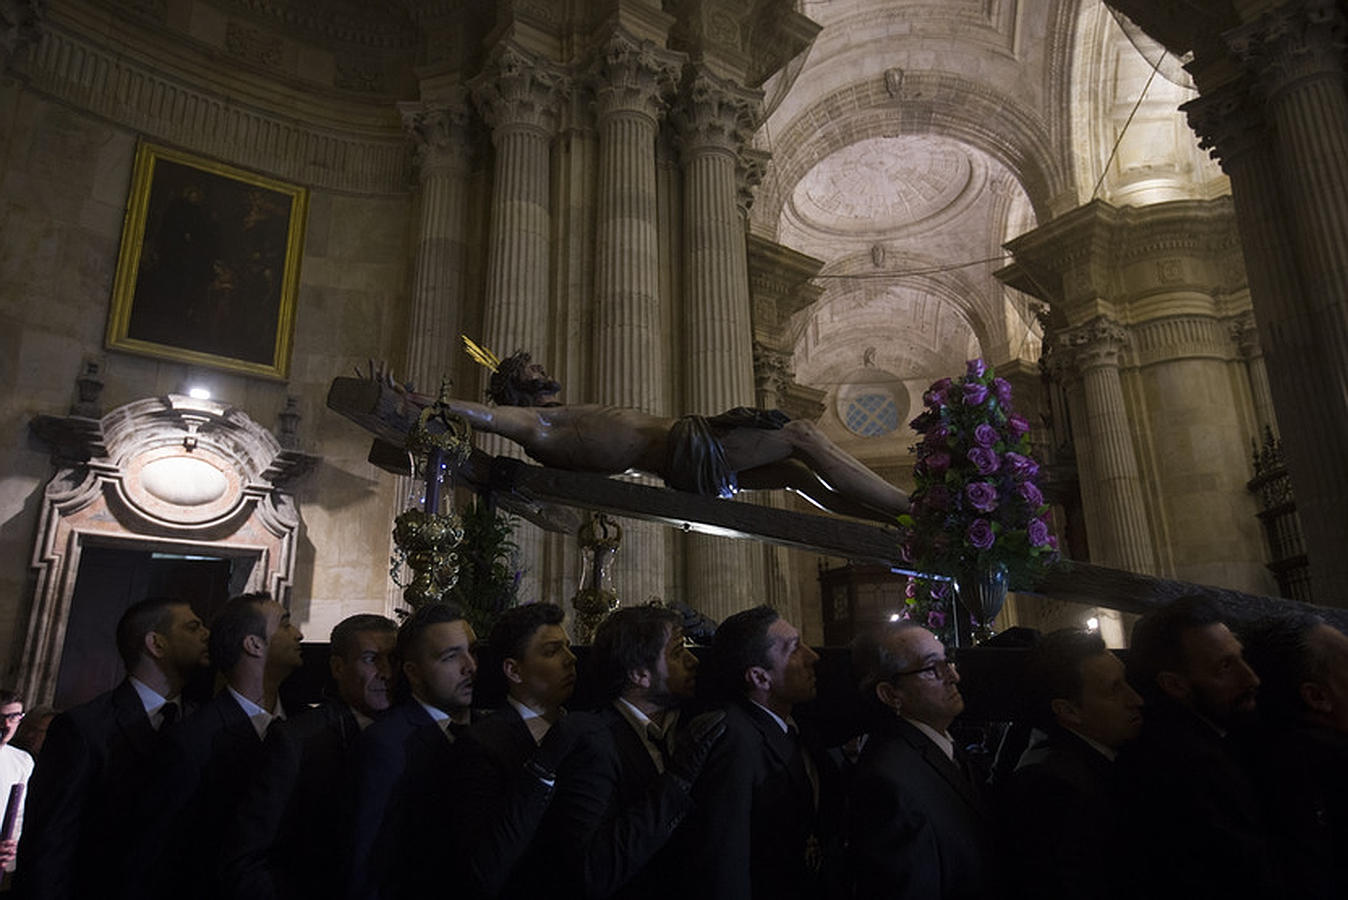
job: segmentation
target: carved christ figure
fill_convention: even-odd
[[[908,497],[833,443],[812,422],[790,419],[779,411],[739,407],[717,416],[660,417],[639,410],[594,404],[562,404],[556,399],[562,387],[522,350],[498,363],[491,377],[488,394],[494,405],[450,398],[446,406],[478,430],[502,436],[520,445],[529,456],[547,467],[612,475],[635,471],[659,476],[671,488],[711,496],[729,497],[741,489],[791,489],[833,512],[889,523],[908,509]],[[435,402],[434,398],[403,392],[407,399],[422,408]],[[386,373],[385,384],[401,390]]]

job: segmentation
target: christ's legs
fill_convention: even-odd
[[[747,488],[791,487],[828,509],[845,514],[889,521],[908,510],[907,496],[833,443],[811,422],[794,419],[779,430],[743,428],[733,429],[721,439],[727,463],[739,473],[741,484]],[[790,460],[797,461],[809,469],[807,474],[775,464]]]

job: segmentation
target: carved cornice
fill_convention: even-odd
[[[228,11],[235,11],[286,33],[296,33],[306,38],[385,49],[411,50],[416,47],[419,35],[402,4],[370,4],[361,0],[212,0],[212,4]]]
[[[1344,72],[1344,52],[1348,44],[1348,18],[1337,0],[1297,0],[1270,9],[1258,18],[1223,35],[1228,47],[1256,73],[1261,91],[1270,101],[1304,80],[1322,78],[1342,79]]]
[[[404,193],[407,188],[410,153],[389,109],[372,116],[368,107],[350,107],[352,114],[339,126],[346,108],[318,103],[298,106],[279,93],[265,99],[277,104],[276,111],[215,90],[206,77],[200,84],[166,60],[134,58],[122,48],[109,47],[54,24],[43,30],[42,38],[21,65],[31,88],[153,138],[309,186],[372,194]],[[283,106],[294,114],[280,112]]]
[[[470,110],[464,99],[437,102],[408,102],[398,104],[406,132],[414,142],[416,163],[422,178],[444,171],[458,171],[467,167],[471,157]]]
[[[501,135],[514,131],[527,131],[550,138],[557,130],[563,100],[569,92],[570,84],[564,73],[553,64],[535,56],[508,42],[500,46],[484,69],[470,84],[473,98],[479,111],[493,130],[493,140],[499,140]]]
[[[702,70],[696,73],[688,84],[674,117],[679,130],[681,152],[686,157],[708,152],[721,152],[738,156],[755,129],[761,109],[761,92],[747,89]]]
[[[621,113],[634,113],[645,117],[654,123],[667,105],[687,56],[683,54],[661,49],[648,39],[639,41],[620,29],[614,32],[600,49],[592,72],[591,83],[596,97],[598,118],[601,124],[610,116]]]

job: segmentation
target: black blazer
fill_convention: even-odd
[[[369,726],[356,742],[349,866],[346,878],[346,896],[363,900],[404,896],[415,889],[424,867],[437,866],[443,877],[443,847],[436,848],[428,861],[422,851],[432,841],[435,824],[450,814],[442,808],[429,821],[421,815],[423,809],[434,806],[453,760],[454,746],[443,731],[416,699],[408,699],[389,710],[380,720]]]
[[[765,711],[750,703],[737,700],[726,705],[726,733],[714,748],[692,792],[696,808],[681,831],[677,843],[683,859],[683,895],[730,900],[812,898],[834,894],[824,877],[831,865],[838,823],[838,777],[831,763],[805,732],[803,746],[813,761],[820,783],[818,808],[806,769],[796,757],[798,746]]]
[[[996,896],[993,827],[978,786],[932,741],[911,724],[896,717],[885,717],[870,735],[859,758],[852,784],[848,826],[858,898],[982,898]]]
[[[1148,700],[1143,728],[1138,740],[1121,752],[1118,762],[1127,804],[1129,834],[1134,838],[1130,871],[1136,874],[1138,890],[1156,898],[1187,898],[1206,896],[1276,898],[1282,895],[1273,873],[1264,819],[1250,778],[1233,744],[1197,715],[1166,699]]]
[[[15,891],[18,896],[42,900],[92,897],[119,898],[124,886],[109,874],[119,871],[119,860],[131,831],[127,827],[130,808],[144,779],[158,737],[133,686],[125,680],[116,688],[57,716],[51,724],[28,787],[24,830],[18,855],[23,864],[16,871]]]
[[[552,884],[554,861],[546,861],[533,843],[552,796],[552,788],[525,770],[525,763],[538,751],[534,739],[514,707],[508,704],[472,725],[457,744],[455,761],[445,785],[453,810],[447,818],[450,829],[450,845],[459,849],[464,877],[454,888],[468,897],[534,898]]]
[[[200,897],[220,898],[220,885],[216,876],[219,850],[234,819],[237,805],[257,771],[263,744],[252,723],[227,688],[169,732],[154,755],[154,773],[137,807],[135,818],[144,845],[139,852],[124,854],[125,878],[133,896],[174,899],[190,884]]]
[[[351,751],[360,732],[353,712],[341,701],[328,700],[292,719],[274,724],[266,733],[260,766],[240,803],[235,818],[221,848],[221,890],[226,897],[259,900],[306,897],[335,897],[342,888],[340,877],[346,854],[342,850],[350,828],[350,794],[342,787],[350,784]]]
[[[1101,875],[1115,869],[1124,837],[1117,768],[1113,762],[1077,736],[1061,728],[1057,730],[1030,748],[1007,782],[999,799],[1001,831],[1009,846],[1014,897],[1059,900],[1107,900],[1126,896],[1122,880]]]
[[[691,795],[671,777],[660,774],[633,726],[612,705],[592,714],[576,713],[572,716],[592,715],[597,727],[586,729],[558,773],[556,792],[544,821],[542,841],[554,846],[568,874],[568,896],[591,898],[657,898],[673,895],[672,878],[681,865],[672,852],[664,853],[677,826],[693,807]]]

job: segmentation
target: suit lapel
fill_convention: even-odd
[[[644,785],[659,775],[645,745],[630,722],[620,713],[610,707],[606,712],[610,731],[613,736],[624,780]]]
[[[902,720],[897,720],[898,732],[947,783],[961,797],[981,813],[982,803],[972,783],[957,763],[951,760],[933,741],[912,725]]]
[[[770,715],[753,703],[744,703],[751,720],[762,736],[766,748],[775,765],[787,773],[794,790],[801,801],[812,810],[814,806],[814,791],[809,779],[802,759],[799,765],[792,765],[792,760],[798,749],[802,755],[806,752],[803,744],[793,740]]]
[[[115,690],[112,697],[116,724],[137,756],[145,757],[149,755],[154,745],[156,734],[135,689],[128,680],[124,680]]]

